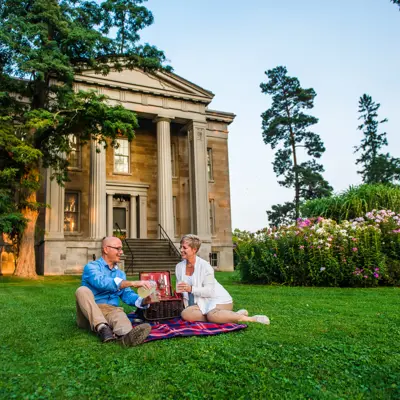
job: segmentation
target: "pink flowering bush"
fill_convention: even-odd
[[[281,227],[277,229],[267,229],[251,234],[244,235],[236,241],[236,255],[242,280],[249,282],[277,283],[290,285],[321,286],[375,286],[379,284],[400,284],[400,215],[388,210],[373,210],[361,218],[340,223],[319,217],[314,219],[299,219],[295,225]]]

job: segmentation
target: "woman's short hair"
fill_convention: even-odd
[[[193,234],[188,234],[183,236],[180,242],[181,245],[185,242],[193,249],[197,251],[200,249],[202,241],[201,240],[199,237]]]

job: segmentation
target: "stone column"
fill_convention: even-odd
[[[203,239],[208,240],[211,238],[209,222],[209,210],[208,187],[207,162],[206,123],[194,122],[188,126],[189,153],[190,163],[190,170],[192,222],[192,227],[195,233]]]
[[[147,238],[147,196],[140,195],[139,198],[140,219],[140,238]]]
[[[102,239],[106,234],[106,167],[105,150],[102,144],[99,144],[97,141],[91,140],[91,151],[90,174],[90,183],[89,216],[90,238],[95,239]]]
[[[137,238],[137,227],[136,208],[137,205],[136,200],[136,195],[131,194],[130,199],[130,224],[129,237],[132,238]]]
[[[65,188],[57,183],[55,179],[51,180],[50,177],[52,173],[51,167],[46,172],[46,198],[45,202],[50,205],[50,208],[46,208],[46,214],[45,229],[47,234],[46,237],[56,239],[64,239],[64,212],[65,192]]]
[[[167,233],[170,238],[174,237],[173,215],[172,192],[172,181],[171,158],[170,124],[170,119],[160,117],[156,119],[157,127],[157,154],[158,176],[158,219],[159,223]]]
[[[111,193],[107,193],[107,236],[112,236],[113,234],[113,194]]]

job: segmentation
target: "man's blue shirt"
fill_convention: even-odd
[[[120,284],[122,280],[126,280],[126,274],[115,266],[111,269],[102,257],[97,260],[88,263],[84,268],[82,276],[82,286],[86,286],[93,292],[96,304],[108,304],[114,306],[119,306],[119,298],[125,303],[132,306],[140,306],[141,303],[141,299],[131,288],[119,289]]]

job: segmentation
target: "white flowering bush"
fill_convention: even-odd
[[[319,217],[314,219],[299,219],[295,225],[282,227],[278,229],[265,229],[254,234],[236,235],[236,251],[239,272],[243,281],[252,282],[277,283],[293,285],[346,286],[376,286],[380,284],[400,284],[400,215],[388,210],[373,210],[362,217],[349,221],[344,221],[339,224],[332,220]]]

